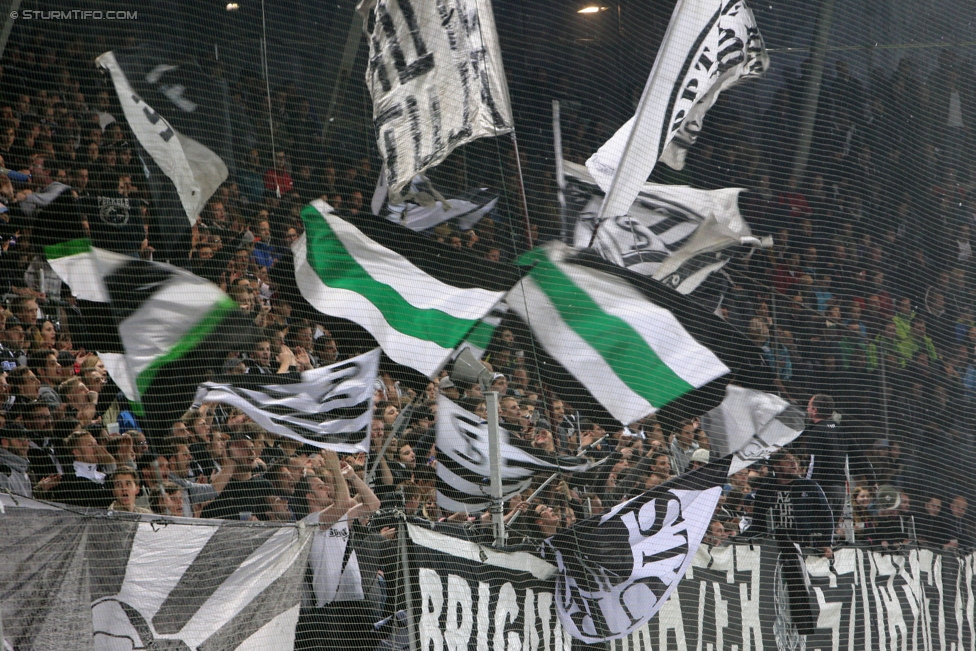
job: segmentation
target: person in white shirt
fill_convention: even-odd
[[[351,639],[364,648],[374,648],[378,642],[371,615],[365,599],[362,579],[354,542],[356,520],[368,517],[379,509],[380,501],[348,464],[341,464],[333,451],[326,450],[321,453],[324,463],[322,476],[307,474],[297,482],[292,506],[297,516],[310,526],[316,527],[308,560],[309,566],[296,633],[295,649],[347,649]],[[350,487],[355,491],[355,497],[351,496]]]

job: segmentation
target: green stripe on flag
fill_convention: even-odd
[[[156,375],[162,367],[179,359],[194,349],[232,312],[238,308],[237,302],[230,298],[225,296],[216,302],[213,308],[185,334],[175,346],[166,353],[152,361],[136,379],[136,385],[140,398],[151,384]]]
[[[86,238],[80,238],[44,247],[45,256],[49,260],[61,258],[84,253],[89,253],[92,249],[90,240]]]
[[[544,250],[536,250],[519,257],[519,265],[534,265],[529,276],[551,300],[563,322],[598,353],[622,382],[657,409],[695,388],[667,366],[634,328],[623,319],[606,312],[583,290],[548,258]]]
[[[468,335],[465,341],[472,346],[481,350],[487,349],[497,326],[486,322],[482,320],[477,323]]]
[[[393,288],[372,278],[346,249],[323,215],[312,206],[307,206],[302,212],[307,241],[307,261],[320,280],[330,288],[348,290],[361,295],[373,304],[381,313],[386,322],[397,331],[409,337],[432,342],[444,348],[454,348],[475,325],[476,320],[460,319],[435,309],[420,309],[410,304]]]

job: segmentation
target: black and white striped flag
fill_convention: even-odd
[[[441,508],[457,512],[487,509],[491,502],[488,427],[478,416],[465,410],[442,395],[438,401],[436,448],[438,452],[437,475],[437,501]],[[591,460],[575,457],[558,457],[535,448],[500,427],[500,451],[503,498],[507,499],[529,487],[534,475],[541,472],[581,472],[591,468]]]
[[[352,453],[369,450],[369,427],[372,416],[374,384],[378,370],[380,350],[375,349],[369,353],[325,367],[303,372],[299,378],[294,374],[233,376],[231,381],[202,383],[199,388],[194,404],[219,403],[239,408],[267,431],[317,447]]]

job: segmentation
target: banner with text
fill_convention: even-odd
[[[553,584],[556,568],[529,552],[503,552],[409,524],[412,553],[410,580],[413,592],[413,612],[420,649],[482,650],[533,649],[560,651],[572,649],[573,641],[560,624],[555,609]]]

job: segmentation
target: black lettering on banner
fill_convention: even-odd
[[[452,146],[457,142],[471,136],[472,130],[470,126],[470,97],[469,80],[470,74],[468,61],[461,59],[457,64],[457,71],[462,90],[462,127],[456,131],[452,130],[448,137],[448,144]],[[460,46],[458,36],[453,26],[456,15],[463,22],[465,12],[456,12],[455,8],[447,6],[445,0],[438,0],[437,7],[442,26],[445,31],[451,52],[456,55]],[[434,147],[435,152],[441,151],[443,146],[439,141],[442,129],[440,120],[439,101],[437,115],[433,115],[435,97],[431,96],[432,121],[436,119],[436,127]]]
[[[374,127],[379,130],[388,123],[403,116],[403,111],[401,105],[396,104],[386,109],[374,118]]]
[[[384,93],[388,93],[392,90],[392,86],[383,56],[382,50],[378,39],[374,34],[371,38],[372,48],[372,52],[368,64],[371,75],[377,79]]]
[[[480,81],[481,89],[480,93],[482,102],[488,107],[493,125],[497,128],[504,128],[508,126],[498,108],[492,92],[486,64],[487,56],[481,33],[480,18],[476,11],[460,11],[460,16],[469,41],[472,45],[470,55],[471,67],[476,78]]]
[[[415,96],[409,94],[405,100],[410,126],[410,130],[414,148],[414,169],[418,170],[423,168],[422,146],[423,142],[423,134],[421,130],[419,111],[418,103]]]
[[[704,47],[700,56],[695,65],[695,70],[700,70],[704,69],[704,72],[709,72],[714,63],[706,54],[711,51],[708,46]]]
[[[145,115],[151,124],[155,125],[163,119],[143,102],[141,98],[138,95],[134,94],[130,98],[137,104],[143,104],[142,110]],[[169,124],[163,121],[165,128],[159,135],[165,142],[168,142],[175,134]]]
[[[686,115],[686,110],[682,109],[675,114],[672,124],[671,129],[672,133],[673,132],[679,129]]]
[[[470,106],[471,102],[470,95],[470,73],[467,63],[458,64],[458,72],[462,90],[462,124],[460,128],[456,130],[452,130],[448,137],[448,142],[452,145],[459,141],[469,138],[472,134],[471,120],[470,116],[471,112]]]
[[[697,93],[699,85],[699,81],[695,78],[691,78],[686,85],[682,92],[681,97],[682,100],[693,101],[697,98]]]
[[[448,7],[445,0],[437,0],[437,9],[441,22],[441,26],[444,30],[447,36],[449,47],[452,52],[457,52],[459,47],[457,35],[452,26],[455,9],[452,7]]]
[[[764,45],[763,40],[757,26],[751,26],[747,29],[746,40],[746,51],[750,59],[748,74],[761,74],[763,71],[763,61],[761,57]]]
[[[439,98],[436,89],[432,87],[428,89],[428,97],[429,103],[431,131],[433,150],[432,155],[435,155],[443,151],[444,145],[442,135],[442,119]]]
[[[427,51],[426,45],[422,37],[414,8],[409,0],[396,0],[410,32],[417,58],[408,64],[397,35],[396,28],[387,5],[387,0],[380,0],[376,7],[376,15],[388,41],[390,50],[400,83],[404,84],[432,70],[434,66],[433,54]]]
[[[383,131],[383,139],[387,164],[388,182],[388,187],[395,187],[398,182],[398,154],[394,130],[391,128]]]

